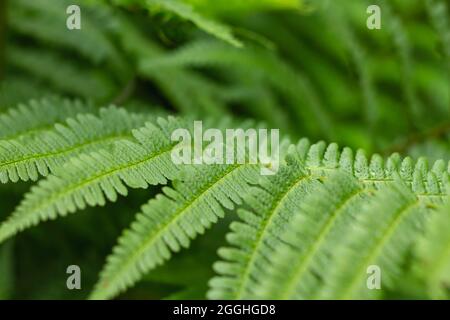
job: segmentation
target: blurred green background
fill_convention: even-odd
[[[256,119],[294,139],[307,137],[314,141],[324,140],[385,155],[396,152],[415,157],[426,156],[432,159],[450,159],[450,49],[449,8],[441,0],[317,0],[313,1],[277,0],[244,1],[232,0],[188,0],[180,2],[121,0],[105,1],[27,0],[0,0],[0,112],[30,100],[54,94],[88,100],[99,106],[117,104],[133,110],[143,109],[188,115],[199,118],[230,116],[237,119]],[[114,208],[88,209],[96,213],[76,215],[29,230],[0,248],[0,298],[84,298],[95,281],[105,257],[123,228],[127,226],[142,203],[158,188],[148,191],[133,192],[129,198],[120,201]],[[145,281],[125,294],[124,298],[199,297],[203,297],[217,249],[222,243],[230,217],[219,224],[206,236],[196,241],[192,250],[177,255],[174,260],[149,275]],[[22,193],[30,188],[27,182],[11,186],[0,185],[0,218],[5,218],[19,202]],[[71,264],[81,265],[83,277],[83,291],[66,290],[66,267]],[[373,3],[382,7],[382,30],[368,30],[366,8]],[[82,30],[68,30],[66,9],[69,4],[77,4],[81,7]]]

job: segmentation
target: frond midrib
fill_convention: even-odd
[[[177,210],[173,217],[155,234],[141,242],[141,244],[137,250],[129,257],[123,267],[117,272],[115,272],[113,277],[109,279],[108,284],[114,283],[114,280],[118,278],[120,274],[126,271],[128,266],[132,264],[136,259],[138,257],[145,251],[148,246],[159,238],[162,233],[163,235],[165,231],[181,217],[183,212],[187,210],[200,200],[201,197],[208,192],[215,186],[217,185],[230,174],[241,168],[245,164],[237,164],[239,165],[230,166],[224,173],[219,180],[214,181],[203,188],[199,192],[196,196],[192,195],[191,201],[188,201],[184,206]],[[97,293],[94,292],[91,298],[95,297]],[[103,289],[107,289],[105,286]]]
[[[302,175],[292,183],[284,194],[274,202],[274,205],[269,212],[267,216],[262,223],[262,228],[258,229],[257,238],[252,249],[251,254],[242,276],[242,280],[239,285],[239,287],[235,295],[236,299],[241,299],[245,286],[248,282],[250,278],[250,271],[255,261],[257,254],[259,251],[258,249],[261,247],[264,236],[272,223],[275,216],[280,207],[284,202],[286,198],[298,185],[308,179],[311,179],[312,175]]]

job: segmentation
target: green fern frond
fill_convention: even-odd
[[[299,155],[306,163],[306,167],[313,174],[319,176],[323,176],[339,168],[349,173],[365,184],[369,187],[376,188],[391,183],[399,176],[405,184],[425,202],[434,203],[441,203],[443,198],[450,192],[450,161],[446,163],[442,160],[436,161],[430,170],[427,158],[421,158],[415,161],[409,157],[402,159],[396,152],[385,160],[380,155],[376,154],[369,158],[366,156],[364,151],[360,149],[355,152],[351,149],[347,147],[340,150],[338,145],[334,143],[327,145],[323,142],[319,142],[315,144],[311,145],[307,139],[303,139],[296,145],[296,151]]]
[[[259,294],[255,278],[264,279],[264,266],[271,252],[276,250],[278,244],[282,241],[280,237],[296,212],[303,210],[299,206],[308,193],[304,190],[315,189],[316,179],[323,180],[331,173],[340,170],[346,171],[360,181],[361,185],[341,177],[332,186],[322,189],[317,199],[325,199],[325,193],[334,188],[329,206],[335,205],[341,200],[348,202],[345,193],[338,197],[341,191],[349,190],[353,202],[359,201],[362,192],[372,192],[394,183],[396,177],[401,177],[417,195],[422,205],[439,205],[448,191],[448,169],[442,161],[437,162],[429,173],[425,160],[419,160],[415,166],[411,158],[400,159],[398,155],[393,155],[384,163],[382,157],[374,155],[370,162],[361,150],[357,152],[354,159],[352,149],[346,148],[341,152],[336,144],[325,145],[322,141],[311,146],[306,139],[300,141],[287,160],[289,165],[281,169],[277,177],[253,191],[247,201],[255,213],[241,210],[239,214],[243,222],[231,224],[233,232],[228,238],[229,242],[238,248],[225,248],[220,250],[221,257],[227,261],[216,264],[216,271],[223,276],[212,279],[209,297],[223,299],[237,298],[244,299],[253,298]],[[317,203],[308,207],[308,209],[320,207]],[[330,215],[330,223],[334,223],[334,215]],[[273,282],[278,287],[278,280]],[[348,216],[342,212],[343,217]],[[271,288],[271,294],[275,294]]]
[[[425,281],[426,289],[432,299],[447,299],[450,295],[450,234],[448,231],[450,227],[450,199],[448,199],[446,204],[436,212],[432,216],[427,226],[425,234],[418,244],[416,252],[417,258],[414,265],[415,271]]]
[[[382,289],[389,288],[400,273],[407,253],[420,231],[426,214],[426,209],[420,206],[416,196],[400,184],[391,184],[372,195],[363,193],[363,188],[349,176],[345,178],[339,175],[334,177],[321,189],[306,199],[295,217],[289,224],[290,228],[282,238],[285,242],[270,257],[266,272],[255,289],[261,298],[290,299],[307,299],[318,298],[322,299],[375,298],[384,292]],[[367,285],[368,269],[371,265],[381,269],[381,289],[370,289]]]
[[[80,114],[74,118],[67,119],[64,124],[56,124],[54,129],[37,133],[28,139],[18,139],[0,140],[0,182],[5,183],[9,181],[15,182],[20,181],[37,180],[40,175],[47,176],[50,172],[54,172],[56,168],[60,167],[72,157],[79,154],[102,149],[121,139],[132,138],[131,130],[142,126],[151,117],[135,114],[130,114],[123,109],[119,109],[115,107],[100,109],[98,117],[91,114]]]
[[[80,113],[92,112],[95,108],[89,103],[83,103],[78,100],[70,100],[53,97],[36,100],[32,100],[24,104],[20,104],[15,108],[8,109],[6,113],[0,114],[0,140],[9,140],[29,137],[52,128],[55,123],[61,122],[68,118],[73,117]]]
[[[309,192],[319,185],[318,181],[308,174],[301,160],[291,155],[287,159],[288,165],[282,167],[276,177],[262,182],[260,188],[253,187],[245,198],[246,203],[258,214],[245,210],[239,210],[238,214],[242,222],[233,222],[230,229],[234,232],[227,236],[228,242],[238,248],[221,248],[218,253],[225,261],[215,263],[214,268],[222,277],[213,278],[210,283],[211,287],[208,297],[214,299],[244,299],[254,296],[255,280],[262,272],[265,262],[279,242],[278,235],[283,233],[289,221],[295,213],[296,209]]]
[[[230,210],[234,208],[234,203],[241,204],[241,199],[247,192],[249,182],[256,183],[259,177],[258,165],[239,165],[227,166],[223,165],[206,167],[192,170],[183,182],[174,184],[174,189],[167,187],[163,189],[164,194],[158,195],[142,208],[142,213],[138,214],[135,221],[119,240],[119,244],[115,247],[102,272],[100,280],[91,296],[94,299],[103,299],[112,297],[134,284],[147,272],[170,258],[173,252],[177,252],[182,248],[188,248],[192,239],[201,234],[225,214],[222,207]]]
[[[103,206],[108,201],[116,201],[119,194],[127,195],[127,187],[136,188],[146,188],[150,185],[165,184],[168,179],[174,179],[180,170],[171,160],[171,150],[177,144],[170,140],[170,133],[180,127],[184,127],[179,120],[169,117],[168,121],[160,118],[157,126],[147,122],[145,127],[133,131],[133,136],[137,141],[122,140],[114,143],[111,151],[101,150],[71,158],[65,166],[56,169],[54,174],[39,182],[38,186],[34,186],[14,212],[0,227],[0,242],[22,230],[43,221],[84,209],[88,206]]]

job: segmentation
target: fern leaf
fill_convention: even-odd
[[[143,125],[150,118],[140,115],[127,113],[124,109],[119,109],[115,107],[100,109],[99,117],[89,114],[81,114],[76,117],[66,120],[66,125],[56,124],[54,129],[38,133],[29,139],[19,139],[0,141],[0,182],[5,183],[9,181],[15,182],[20,181],[37,180],[39,175],[47,176],[51,172],[60,167],[70,158],[78,154],[101,149],[118,140],[132,137],[131,130]]]
[[[223,206],[227,209],[234,209],[234,203],[240,204],[248,187],[247,182],[255,183],[259,177],[258,165],[234,165],[232,166],[215,166],[196,169],[181,183],[176,183],[174,189],[166,187],[163,194],[157,196],[142,208],[142,213],[138,214],[135,221],[119,240],[119,244],[114,249],[101,274],[101,278],[90,298],[97,299],[109,298],[116,295],[136,282],[147,272],[171,257],[172,253],[188,247],[192,239],[201,234],[220,218],[224,216]]]
[[[311,297],[315,290],[321,285],[320,276],[329,266],[330,258],[346,230],[347,224],[351,223],[354,216],[363,201],[367,201],[366,196],[367,191],[362,184],[348,174],[337,173],[329,177],[323,186],[304,200],[297,211],[297,215],[291,220],[291,226],[282,238],[284,244],[278,248],[279,252],[274,253],[271,266],[267,267],[268,272],[261,279],[259,287],[261,297],[271,296],[280,299],[306,299]],[[273,280],[279,281],[279,286],[275,286]],[[294,247],[297,253],[293,257]],[[289,265],[285,263],[291,258]],[[286,247],[286,243],[293,247]],[[285,276],[280,277],[283,271]]]
[[[335,267],[328,274],[324,276],[326,285],[321,289],[317,296],[325,299],[336,298],[342,299],[357,298],[361,299],[376,298],[383,294],[383,289],[390,288],[402,271],[402,265],[414,241],[421,232],[427,211],[419,202],[417,198],[406,188],[399,184],[395,184],[382,190],[374,196],[372,200],[362,206],[357,223],[346,235],[341,246],[335,250]],[[378,266],[381,271],[381,290],[370,290],[367,285],[368,270],[369,266]]]
[[[63,121],[80,113],[84,113],[94,110],[93,106],[77,100],[73,101],[52,97],[38,100],[32,100],[25,104],[20,104],[15,108],[11,108],[5,113],[0,115],[0,139],[2,140],[22,138],[26,136],[30,136],[49,129],[53,127],[54,123]]]
[[[362,151],[358,151],[354,159],[352,149],[346,148],[341,152],[336,144],[327,145],[322,142],[312,145],[305,139],[299,142],[288,158],[289,165],[281,170],[279,174],[282,178],[270,182],[255,190],[247,200],[254,213],[240,211],[241,222],[232,224],[233,233],[229,236],[229,242],[238,248],[225,248],[220,251],[221,257],[227,261],[219,262],[215,267],[217,272],[223,276],[212,279],[209,297],[222,299],[255,297],[258,287],[255,278],[264,278],[263,267],[272,251],[276,251],[279,243],[283,242],[280,237],[296,212],[300,211],[299,205],[307,194],[298,190],[314,188],[314,179],[324,180],[329,174],[341,169],[358,179],[364,188],[350,181],[343,179],[331,187],[325,189],[317,199],[327,198],[323,194],[335,187],[343,192],[348,189],[350,193],[358,188],[351,202],[357,202],[364,190],[377,190],[393,183],[396,176],[400,176],[419,197],[419,202],[424,205],[435,205],[440,203],[447,192],[448,184],[448,169],[441,160],[437,162],[430,172],[427,168],[426,161],[420,159],[415,166],[411,158],[400,159],[398,155],[393,155],[384,163],[382,158],[376,155],[369,161]],[[328,206],[334,205],[341,199],[345,199],[345,193],[334,199]],[[302,183],[288,187],[296,179],[301,179]],[[332,224],[334,215],[330,215]],[[311,208],[319,206],[315,203]]]
[[[288,156],[288,165],[281,168],[277,176],[262,183],[260,188],[252,188],[245,200],[257,214],[244,210],[239,210],[238,214],[243,222],[233,222],[231,226],[232,233],[227,236],[228,242],[238,248],[223,248],[219,250],[219,255],[227,261],[218,262],[214,266],[215,270],[223,276],[214,278],[210,282],[212,287],[207,297],[214,299],[244,299],[254,296],[255,280],[262,272],[262,267],[276,246],[279,242],[278,235],[283,233],[287,224],[306,195],[318,185],[317,181],[308,175],[303,163],[296,157]]]
[[[66,165],[56,170],[54,175],[49,176],[31,189],[22,202],[8,219],[0,227],[0,242],[22,230],[43,221],[72,213],[87,206],[105,205],[106,201],[116,201],[119,194],[127,196],[127,187],[136,188],[146,188],[150,185],[165,184],[168,179],[175,179],[180,169],[172,162],[170,153],[176,144],[170,140],[170,133],[177,128],[183,127],[179,120],[171,117],[167,120],[160,118],[157,126],[147,122],[145,127],[132,131],[137,142],[122,140],[115,143],[111,152],[103,150],[81,155],[70,159]]]

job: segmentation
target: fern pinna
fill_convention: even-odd
[[[255,1],[153,0],[78,1],[82,11],[82,28],[76,31],[65,28],[70,0],[15,0],[0,10],[0,298],[45,298],[50,297],[104,299],[120,298],[217,299],[379,299],[400,298],[449,299],[450,160],[449,29],[448,6],[443,0],[376,1],[383,11],[383,28],[375,31],[366,28],[367,0],[318,1],[278,0]],[[281,129],[280,166],[275,175],[261,176],[262,164],[175,164],[171,156],[178,143],[172,140],[172,132],[183,127],[192,133],[195,119],[223,133],[232,128]],[[64,269],[75,262],[83,269],[83,291],[66,291]],[[381,273],[381,283],[371,282],[371,272]]]

